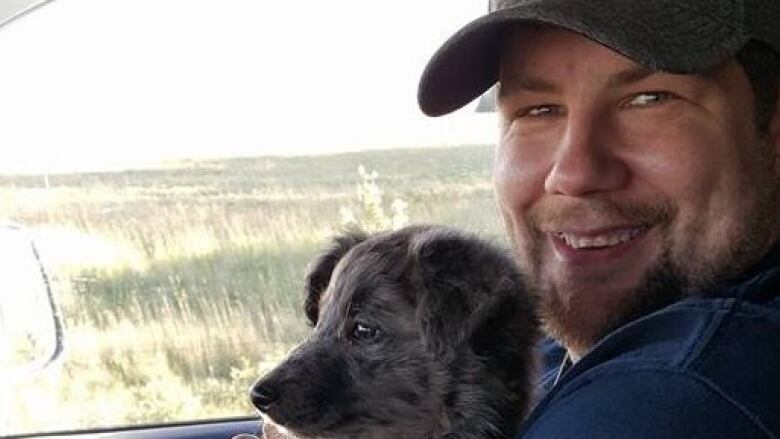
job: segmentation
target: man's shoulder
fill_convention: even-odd
[[[590,369],[606,363],[612,366],[618,366],[624,362],[657,364],[669,369],[702,373],[714,378],[718,376],[718,370],[738,366],[744,369],[761,368],[762,362],[744,364],[748,357],[761,356],[766,361],[780,361],[780,304],[780,300],[775,303],[759,303],[731,297],[719,298],[689,298],[624,326],[603,339],[581,363],[583,367]],[[728,353],[729,358],[717,357]]]
[[[541,402],[527,422],[526,437],[572,437],[576,434],[594,438],[646,435],[641,437],[780,437],[780,393],[775,384],[780,378],[780,310],[769,304],[755,304],[731,298],[715,299],[688,299],[630,324],[607,337],[568,371]]]
[[[554,438],[561,439],[584,437],[597,439],[622,437],[663,439],[668,438],[774,438],[772,430],[721,392],[713,385],[695,374],[650,365],[629,367],[624,366],[610,370],[604,369],[586,379],[577,381],[552,400],[541,402],[546,405],[537,409],[528,421],[523,438]]]

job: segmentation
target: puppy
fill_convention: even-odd
[[[265,419],[265,436],[271,438],[452,439],[513,437],[532,399],[531,380],[535,366],[533,351],[539,332],[533,298],[523,290],[521,279],[510,256],[473,236],[447,228],[432,226],[411,226],[399,231],[369,236],[358,232],[337,237],[333,246],[315,261],[306,280],[305,313],[314,331],[283,363],[257,382],[251,390],[251,399]]]

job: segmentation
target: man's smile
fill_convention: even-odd
[[[554,232],[553,236],[564,242],[567,245],[575,249],[600,249],[609,247],[613,247],[619,244],[627,242],[642,233],[647,228],[643,226],[626,228],[604,232],[564,232],[562,231]]]
[[[636,248],[642,237],[646,236],[651,227],[644,225],[625,226],[576,231],[562,231],[558,230],[546,233],[559,261],[578,266],[585,266],[601,262],[619,263],[619,258],[625,257],[630,250]]]

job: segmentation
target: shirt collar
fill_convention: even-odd
[[[761,259],[742,274],[718,286],[707,288],[701,292],[708,297],[733,297],[755,302],[764,302],[772,299],[780,293],[780,244],[776,244]]]

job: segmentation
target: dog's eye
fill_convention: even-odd
[[[374,339],[378,333],[378,329],[361,322],[356,322],[352,330],[351,336],[354,340],[359,341],[368,341]]]

